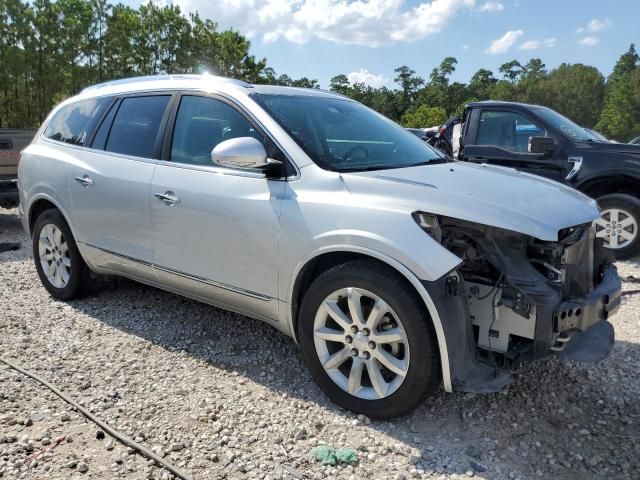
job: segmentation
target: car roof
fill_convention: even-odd
[[[473,107],[499,107],[512,106],[522,108],[546,108],[541,106],[533,104],[529,104],[517,102],[506,101],[494,100],[487,100],[483,101],[471,102],[467,105]]]
[[[339,98],[346,98],[341,95],[322,90],[315,89],[253,84],[244,81],[231,78],[206,74],[174,74],[170,75],[160,74],[162,75],[144,76],[115,80],[87,87],[69,101],[74,101],[101,96],[125,94],[148,91],[169,90],[193,90],[209,92],[217,92],[233,94],[249,95],[253,93],[277,95],[316,96]]]

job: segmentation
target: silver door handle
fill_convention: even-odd
[[[168,206],[172,206],[180,203],[180,198],[175,195],[173,191],[168,191],[163,194],[161,193],[155,193],[154,196],[158,199],[162,201]]]
[[[87,188],[93,185],[94,181],[87,175],[83,175],[82,177],[75,177],[75,180],[82,185]]]

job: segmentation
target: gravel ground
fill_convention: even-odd
[[[31,243],[22,231],[16,211],[0,211],[0,242],[21,242],[21,250],[0,253],[0,354],[47,379],[114,427],[162,455],[197,480],[221,478],[292,479],[339,478],[343,479],[462,478],[469,476],[496,479],[554,478],[573,479],[606,478],[639,479],[640,467],[640,295],[626,295],[615,321],[617,342],[612,355],[600,364],[588,365],[551,359],[523,367],[506,393],[485,395],[437,393],[409,416],[391,421],[373,421],[340,409],[326,399],[307,374],[293,341],[263,323],[128,281],[120,281],[87,299],[65,303],[52,300],[39,282],[31,256]],[[80,478],[168,479],[173,476],[108,437],[101,439],[97,428],[56,396],[32,380],[0,364],[0,478],[57,479]],[[359,463],[331,468],[315,463],[311,451],[320,444],[356,449]],[[621,275],[640,277],[640,262],[620,263]],[[624,290],[640,289],[637,283],[625,282]]]

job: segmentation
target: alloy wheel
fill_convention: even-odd
[[[608,249],[618,249],[623,248],[631,244],[635,239],[638,234],[638,226],[637,221],[631,213],[626,210],[617,208],[611,208],[601,211],[601,217],[594,222],[596,227],[596,237],[603,238],[604,244]]]
[[[55,287],[61,289],[67,286],[70,278],[71,260],[69,253],[69,247],[60,228],[54,224],[48,223],[43,226],[40,232],[38,248],[39,248],[39,258],[44,273],[49,282]]]
[[[317,311],[314,322],[314,342],[317,355],[325,371],[335,384],[348,393],[362,399],[375,400],[387,397],[398,389],[407,375],[410,362],[409,344],[406,332],[400,319],[386,302],[376,294],[360,288],[351,287],[335,291],[324,299]]]

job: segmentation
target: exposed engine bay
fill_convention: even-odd
[[[523,361],[538,359],[556,352],[563,352],[571,343],[572,338],[580,336],[596,323],[603,322],[611,328],[609,344],[603,346],[606,356],[613,344],[613,330],[606,320],[620,304],[620,283],[612,258],[596,239],[591,223],[560,230],[557,242],[545,242],[516,232],[418,212],[414,216],[419,225],[437,241],[463,261],[459,266],[441,280],[424,283],[438,304],[448,343],[454,389],[483,392],[498,390],[510,381],[510,372]]]

